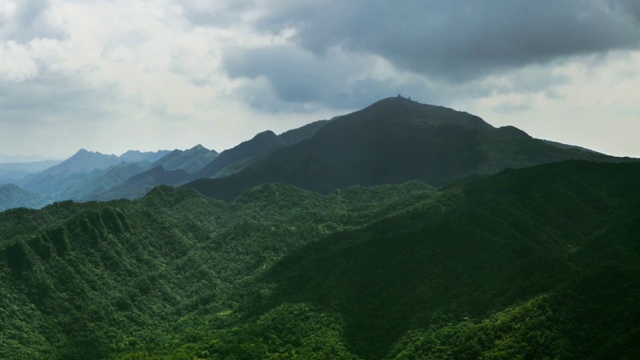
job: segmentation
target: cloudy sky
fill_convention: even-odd
[[[473,113],[495,126],[514,125],[537,137],[585,146],[605,153],[640,157],[640,1],[636,0],[396,0],[219,0],[211,1],[121,0],[0,0],[0,155],[32,154],[65,159],[80,148],[118,154],[130,149],[148,150],[186,148],[199,144],[221,151],[268,129],[280,132],[306,123],[356,110],[382,98],[402,94],[420,102],[442,105]]]

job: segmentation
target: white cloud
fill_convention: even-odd
[[[640,96],[636,89],[640,88],[640,51],[620,51],[604,56],[574,59],[556,64],[545,69],[545,74],[541,73],[544,69],[536,69],[543,76],[557,76],[565,80],[544,91],[520,92],[515,91],[475,98],[453,104],[453,106],[463,107],[483,117],[496,126],[513,125],[522,129],[534,136],[588,147],[603,152],[615,155],[640,157],[636,134],[640,133]],[[548,91],[552,91],[558,96],[546,96]],[[518,78],[517,72],[509,78]],[[523,68],[523,73],[532,70]],[[511,107],[513,111],[502,111]]]
[[[5,43],[0,43],[0,81],[18,82],[32,78],[38,74],[38,66],[26,48],[12,41]]]
[[[377,99],[401,93],[420,101],[453,107],[478,114],[496,125],[513,124],[537,136],[589,146],[608,153],[640,155],[634,136],[640,112],[638,54],[639,21],[636,3],[630,0],[545,2],[527,5],[488,0],[468,5],[437,0],[390,3],[381,1],[325,2],[272,1],[268,0],[218,1],[26,0],[0,2],[0,153],[36,153],[68,156],[80,147],[116,153],[130,149],[187,148],[199,143],[217,150],[228,148],[267,128],[278,131],[366,106]],[[546,18],[550,6],[557,12]]]

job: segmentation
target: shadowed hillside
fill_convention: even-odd
[[[378,102],[360,111],[337,118],[320,128],[313,137],[293,145],[278,149],[255,160],[235,174],[224,178],[197,180],[187,185],[205,194],[224,199],[232,199],[244,190],[262,183],[280,182],[323,193],[353,185],[369,186],[390,183],[400,183],[411,180],[421,180],[435,186],[442,186],[475,174],[493,174],[508,167],[517,168],[570,159],[584,159],[612,161],[617,159],[600,154],[575,148],[561,148],[530,137],[523,132],[512,127],[496,129],[478,117],[446,108],[422,104],[403,98],[389,98]]]

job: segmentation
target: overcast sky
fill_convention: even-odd
[[[32,154],[65,159],[80,148],[118,154],[130,149],[149,150],[187,148],[200,144],[221,152],[267,128],[279,132],[316,120],[324,119],[362,108],[382,98],[401,94],[424,103],[442,105],[476,114],[495,126],[514,125],[537,137],[583,146],[610,154],[640,157],[640,0],[396,0],[303,1],[295,0],[136,1],[132,0],[0,0],[0,154]]]

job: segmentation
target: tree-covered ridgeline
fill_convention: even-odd
[[[571,161],[519,170],[507,170],[495,176],[474,179],[438,190],[419,182],[371,187],[352,187],[323,195],[286,185],[267,184],[245,191],[232,202],[218,201],[189,189],[158,187],[141,200],[85,203],[61,202],[40,210],[14,209],[0,215],[0,359],[75,359],[98,358],[141,359],[449,359],[572,359],[637,358],[640,354],[640,310],[635,306],[640,298],[640,223],[640,165]]]

